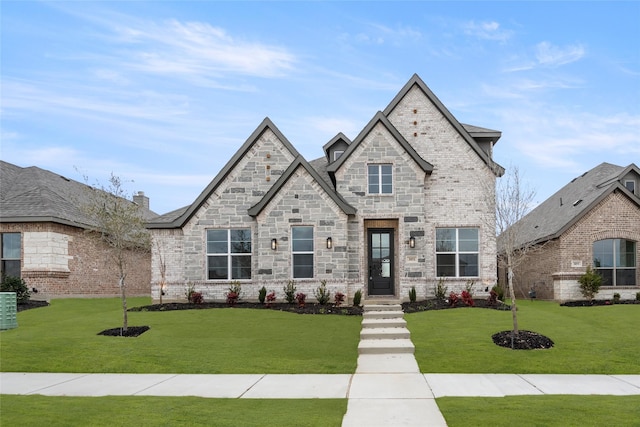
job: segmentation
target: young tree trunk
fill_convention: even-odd
[[[127,304],[125,286],[125,277],[121,276],[119,280],[119,284],[121,292],[122,305],[123,309],[123,333],[126,333],[128,330],[128,323]]]
[[[508,286],[511,299],[511,308],[513,324],[513,333],[518,335],[518,328],[517,313],[516,300],[513,283],[513,274],[512,267],[508,265]]]

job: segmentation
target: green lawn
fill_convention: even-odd
[[[303,315],[272,310],[257,310],[233,308],[156,312],[129,312],[129,326],[149,325],[151,329],[137,338],[109,337],[96,335],[102,330],[121,326],[122,312],[119,299],[53,299],[51,306],[18,312],[18,328],[0,332],[1,351],[0,370],[7,372],[89,372],[136,373],[235,373],[354,373],[356,365],[361,318],[357,316],[323,315]],[[129,307],[150,304],[148,298],[129,298]]]
[[[263,400],[243,399],[210,399],[194,397],[134,397],[130,396],[90,397],[62,397],[2,395],[0,402],[1,421],[3,426],[41,426],[45,423],[48,427],[63,426],[119,426],[132,425],[146,426],[177,426],[181,425],[198,426],[235,427],[268,426],[340,426],[347,407],[347,399],[309,399],[299,400],[267,399]]]
[[[498,427],[502,426],[509,427],[516,426],[520,427],[537,426],[541,427],[602,426],[631,427],[640,425],[640,408],[638,396],[563,396],[547,395],[543,396],[511,396],[500,398],[445,397],[437,399],[437,403],[447,422],[450,427],[483,426]]]
[[[580,374],[640,374],[640,305],[622,305],[591,307],[562,307],[550,301],[518,301],[518,317],[520,329],[533,331],[544,334],[555,342],[553,349],[528,351],[507,349],[494,345],[490,336],[499,331],[512,329],[511,312],[473,308],[421,312],[405,315],[416,350],[415,355],[422,372],[437,373],[553,373]]]

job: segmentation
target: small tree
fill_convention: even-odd
[[[577,280],[580,284],[579,288],[583,296],[591,302],[595,296],[599,291],[599,289],[602,283],[602,276],[592,269],[591,266],[588,266],[585,273]]]
[[[89,235],[106,244],[110,260],[116,268],[118,273],[118,284],[121,296],[123,312],[123,333],[127,333],[128,327],[126,291],[126,279],[128,271],[132,268],[131,259],[135,253],[149,253],[151,246],[151,237],[149,232],[146,228],[142,208],[128,199],[120,178],[111,174],[108,185],[95,188],[90,187],[81,208],[88,218],[87,230]]]
[[[535,195],[535,191],[525,186],[522,182],[518,167],[512,167],[511,173],[499,180],[496,189],[495,209],[496,213],[496,229],[498,236],[498,264],[507,270],[507,285],[511,300],[511,306],[513,326],[513,333],[518,334],[518,326],[516,300],[513,281],[514,277],[514,269],[524,261],[528,253],[534,249],[534,245],[523,241],[524,231],[520,221],[529,211]]]

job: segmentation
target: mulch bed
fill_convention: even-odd
[[[508,305],[500,301],[492,304],[486,299],[473,299],[474,303],[473,307],[467,306],[461,300],[455,305],[451,305],[445,300],[431,299],[427,300],[412,302],[406,302],[402,303],[402,308],[405,313],[410,313],[433,310],[451,309],[458,308],[483,308],[508,311],[512,308]]]
[[[499,346],[517,350],[523,350],[546,349],[553,347],[554,343],[551,339],[541,334],[525,330],[520,330],[516,335],[510,330],[508,331],[502,331],[492,335],[493,342]]]
[[[605,300],[594,300],[590,301],[586,300],[572,301],[568,301],[560,304],[561,306],[572,307],[580,307],[599,306],[603,306],[625,304],[640,304],[640,301],[636,300],[622,300],[615,302],[610,299]]]
[[[19,312],[35,308],[45,307],[51,305],[46,301],[29,300],[25,302],[17,304],[17,312]]]
[[[98,335],[110,336],[117,337],[137,337],[145,332],[151,328],[148,326],[128,326],[127,331],[123,331],[123,328],[115,328],[104,330],[97,334]]]
[[[128,311],[164,311],[181,310],[204,309],[226,308],[243,309],[257,309],[285,311],[300,314],[323,314],[346,315],[362,315],[363,310],[362,307],[346,306],[336,306],[332,304],[323,305],[315,303],[308,303],[301,307],[296,304],[280,303],[272,303],[269,305],[257,302],[239,302],[232,306],[226,303],[220,302],[205,302],[200,304],[172,302],[170,303],[156,304],[132,308]]]

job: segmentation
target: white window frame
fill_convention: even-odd
[[[378,195],[385,196],[394,194],[394,165],[391,163],[371,163],[367,165],[367,194],[372,195]],[[391,192],[383,192],[383,177],[382,168],[386,166],[390,167],[391,171],[390,175],[391,177]],[[370,179],[370,167],[377,167],[377,184],[378,192],[371,192]]]
[[[315,277],[315,243],[314,239],[315,235],[315,230],[313,226],[307,225],[297,225],[291,227],[291,275],[293,279],[310,279]],[[312,233],[311,242],[311,250],[294,250],[294,229],[298,229],[300,228],[310,228]],[[295,255],[312,255],[312,269],[310,277],[302,277],[296,276],[296,270]]]
[[[229,281],[231,280],[246,281],[250,280],[253,273],[252,269],[253,255],[253,245],[252,241],[253,235],[251,228],[239,228],[225,228],[207,229],[205,233],[206,278],[206,280],[213,281]],[[226,253],[218,253],[214,252],[210,253],[208,250],[208,231],[226,231],[227,237],[227,249]],[[248,231],[250,240],[251,250],[250,252],[233,252],[231,248],[231,231]],[[227,273],[227,278],[209,278],[209,261],[210,257],[216,257],[221,258],[226,257]],[[249,257],[250,263],[250,273],[249,278],[233,278],[233,257]]]
[[[435,265],[437,277],[473,278],[480,277],[480,227],[436,227],[436,245],[435,249],[436,253],[436,260]],[[437,242],[437,236],[438,230],[443,230],[446,229],[455,230],[455,246],[454,251],[438,251]],[[477,251],[464,251],[460,250],[460,241],[459,230],[473,229],[477,231]],[[455,276],[442,276],[438,275],[438,255],[454,255],[455,261]],[[477,259],[477,274],[472,276],[464,276],[460,275],[460,255],[476,255]]]
[[[335,161],[339,159],[344,153],[344,150],[337,150],[333,152],[333,161]]]

